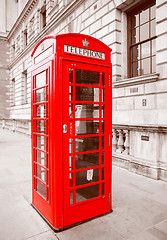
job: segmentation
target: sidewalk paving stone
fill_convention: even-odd
[[[31,207],[31,162],[30,137],[17,133],[13,133],[6,130],[0,129],[0,151],[1,155],[0,160],[0,240],[22,240],[26,239],[33,240],[105,240],[167,240],[167,182],[159,181],[147,178],[128,171],[120,167],[113,166],[113,212],[106,215],[78,225],[60,232],[53,232],[47,224],[35,210]]]

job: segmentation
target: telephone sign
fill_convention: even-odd
[[[112,90],[110,86],[111,72],[111,49],[100,41],[90,36],[79,34],[61,34],[63,35],[46,36],[37,44],[32,54],[31,118],[32,140],[32,205],[37,210],[53,229],[58,231],[83,221],[108,213],[112,210],[111,201],[111,152],[110,139],[112,132],[111,120],[112,106]]]

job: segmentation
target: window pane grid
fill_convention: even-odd
[[[155,5],[152,5],[148,7],[139,12],[132,15],[131,16],[131,27],[130,31],[131,37],[130,54],[131,58],[131,76],[134,77],[141,75],[152,73],[155,71],[155,59],[153,64],[152,60],[153,62],[153,57],[155,58],[155,46],[153,43],[156,37],[155,32],[155,23],[156,25],[155,16]]]

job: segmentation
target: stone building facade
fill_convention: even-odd
[[[2,62],[0,62],[0,79],[2,90],[0,93],[1,105],[0,111],[1,127],[30,134],[31,70],[31,52],[39,40],[45,36],[51,34],[58,34],[72,32],[87,34],[97,38],[112,48],[112,56],[113,106],[113,157],[114,163],[135,172],[157,179],[167,180],[167,107],[167,24],[167,19],[166,15],[167,7],[167,0],[71,0],[1,0],[2,6],[0,17],[0,46],[3,46],[0,51]]]

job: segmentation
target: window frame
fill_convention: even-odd
[[[144,74],[141,72],[142,68],[140,68],[140,74],[136,75],[138,76],[133,76],[132,67],[132,47],[136,46],[140,46],[142,44],[149,42],[149,43],[153,41],[152,40],[156,39],[157,36],[150,37],[150,24],[152,20],[150,22],[150,16],[149,17],[148,24],[149,22],[149,38],[146,39],[137,43],[132,44],[131,27],[131,19],[132,15],[139,13],[143,10],[151,7],[155,5],[156,7],[156,1],[154,0],[150,0],[148,1],[142,1],[134,7],[130,8],[127,12],[127,64],[128,67],[127,72],[128,78],[138,77],[149,74],[154,73],[152,70],[152,46],[150,46],[150,52],[149,57],[148,57],[151,64],[150,65],[150,69],[149,73]],[[139,59],[140,63],[141,63],[142,58]],[[141,55],[141,48],[140,50],[140,57]],[[149,16],[150,14],[150,12],[149,10]],[[156,20],[156,17],[155,18]]]

